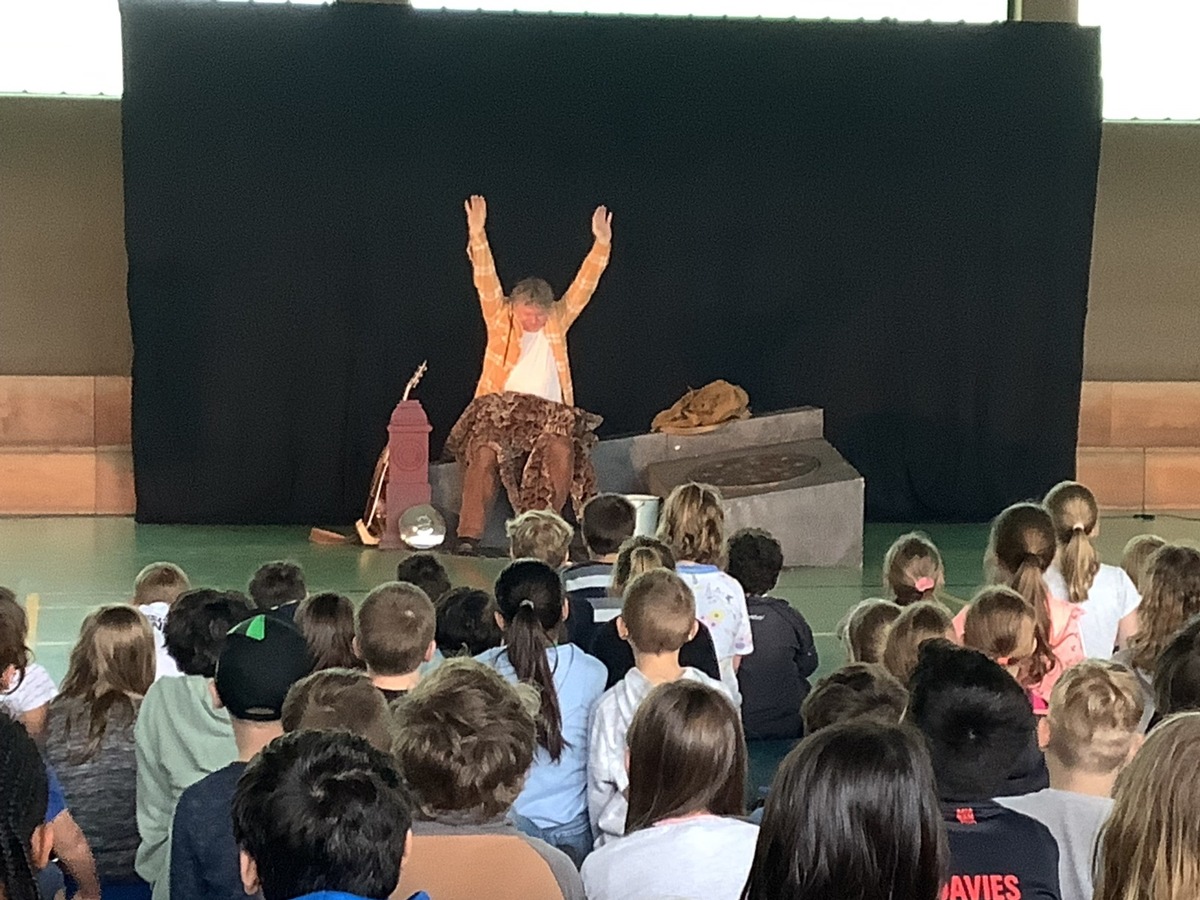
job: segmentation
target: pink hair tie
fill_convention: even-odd
[[[926,576],[916,580],[914,586],[916,591],[923,594],[934,589],[936,583],[933,578]]]

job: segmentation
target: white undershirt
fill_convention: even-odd
[[[535,395],[552,402],[559,403],[563,401],[562,389],[552,349],[543,329],[535,332],[522,332],[521,354],[505,383],[505,391]]]

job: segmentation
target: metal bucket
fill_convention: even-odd
[[[661,500],[658,496],[643,494],[629,494],[624,497],[634,506],[636,513],[636,522],[635,535],[642,536],[653,536],[656,531],[660,512]]]

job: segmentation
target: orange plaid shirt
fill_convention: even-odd
[[[487,329],[487,340],[481,377],[475,393],[476,397],[504,391],[508,377],[519,358],[521,350],[521,331],[514,319],[511,304],[506,301],[485,232],[471,236],[467,250],[473,269],[473,276]],[[553,354],[565,405],[574,406],[573,386],[566,340],[567,331],[589,302],[609,261],[610,245],[597,241],[585,259],[576,277],[560,301],[553,305],[544,331]]]

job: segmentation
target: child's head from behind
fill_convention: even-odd
[[[234,626],[251,616],[253,612],[245,596],[240,593],[201,588],[188,591],[180,595],[168,614],[164,628],[166,649],[183,674],[213,677],[219,655],[229,632]]]
[[[883,586],[902,607],[924,600],[933,600],[939,588],[944,585],[945,575],[941,554],[931,540],[923,534],[913,532],[901,536],[893,543],[886,554],[883,566]]]
[[[1200,710],[1200,616],[1194,618],[1171,640],[1156,661],[1153,683],[1156,716],[1163,717],[1180,712]]]
[[[60,689],[62,695],[80,698],[89,703],[111,708],[114,704],[124,704],[132,719],[133,706],[127,704],[132,698],[144,695],[154,681],[156,664],[153,634],[148,621],[136,608],[113,605],[99,608],[88,614],[81,627],[79,639],[71,651],[68,670]],[[94,744],[87,749],[89,757],[103,735],[106,716],[93,716],[89,732]]]
[[[281,724],[285,733],[302,730],[345,731],[364,737],[372,746],[389,754],[391,745],[390,716],[386,699],[361,669],[331,668],[315,672],[299,680],[289,689],[282,708]]]
[[[1094,659],[1084,661],[1068,669],[1056,684],[1051,694],[1048,713],[1041,726],[1046,752],[1066,769],[1094,775],[1114,774],[1127,763],[1141,744],[1139,729],[1144,709],[1144,703],[1139,683],[1131,671],[1116,663]]]
[[[359,736],[339,732],[299,731],[274,740],[248,766],[238,782],[232,805],[233,834],[242,855],[242,876],[247,894],[260,894],[266,900],[285,900],[325,891],[375,898],[386,898],[396,889],[409,839],[412,815],[410,798],[392,759]]]
[[[613,493],[601,493],[589,500],[583,507],[580,524],[582,536],[589,555],[597,558],[616,554],[624,542],[633,536],[636,528],[636,511],[632,503],[622,495]]]
[[[428,553],[416,553],[399,562],[397,566],[396,580],[416,585],[424,591],[431,601],[435,602],[452,587],[446,569],[437,557]]]
[[[449,659],[410,691],[403,702],[395,704],[393,752],[408,783],[413,786],[424,814],[431,817],[452,813],[486,822],[507,812],[519,794],[536,749],[536,693],[526,685],[512,685],[492,668],[468,659]]]
[[[1049,512],[1041,505],[1029,503],[1018,503],[1005,509],[993,520],[985,560],[985,568],[991,570],[991,580],[1011,587],[1027,600],[1035,613],[1041,634],[1047,636],[1052,633],[1049,609],[1049,594],[1044,575],[1053,562],[1057,552],[1056,532]]]
[[[495,620],[496,606],[494,599],[485,591],[467,587],[452,589],[440,597],[436,604],[436,643],[445,657],[464,656],[473,657],[502,644],[503,634]]]
[[[886,646],[888,633],[903,609],[894,602],[877,598],[869,598],[858,603],[852,608],[838,625],[838,638],[845,648],[848,662],[875,663],[882,664],[884,650]]]
[[[809,735],[829,726],[852,720],[865,719],[895,724],[902,720],[909,701],[909,694],[905,686],[881,665],[868,663],[850,663],[820,679],[805,699],[801,708],[805,734]]]
[[[670,548],[677,561],[687,561],[704,564],[721,564],[725,554],[724,514],[721,494],[716,487],[695,483],[688,483],[675,487],[664,502],[656,536]]]
[[[977,651],[958,647],[947,641],[931,641],[924,644],[910,684],[911,698],[906,717],[926,735],[942,800],[971,802],[996,796],[1018,758],[1034,739],[1036,725],[1032,707],[1024,691],[1003,668]]]
[[[190,588],[189,578],[180,566],[169,562],[155,562],[147,565],[135,577],[133,602],[138,605],[147,605],[157,602],[172,604],[179,595]]]
[[[281,560],[265,563],[256,570],[249,583],[248,592],[251,599],[258,608],[265,610],[285,603],[302,601],[307,594],[304,572],[300,565],[292,561]]]
[[[45,821],[48,798],[48,785],[45,765],[35,743],[20,723],[0,713],[0,838],[5,843],[0,859],[0,895],[9,900],[35,900],[40,896],[35,872],[47,866],[53,842],[52,829]]]
[[[556,569],[562,566],[567,562],[573,531],[572,527],[556,513],[546,510],[531,510],[521,514],[506,524],[506,531],[510,544],[510,559],[536,559]]]
[[[215,692],[237,727],[238,723],[273,723],[281,721],[285,701],[291,686],[312,672],[312,660],[306,640],[298,630],[284,620],[260,613],[236,625],[230,632],[221,650],[214,678]]]
[[[341,667],[357,668],[361,663],[354,651],[355,625],[355,614],[353,606],[348,597],[331,591],[313,595],[300,602],[295,615],[295,624],[307,641],[314,661],[314,669]]]
[[[634,536],[621,544],[613,569],[610,590],[611,596],[623,596],[625,587],[637,576],[658,568],[675,569],[676,559],[668,546],[656,538],[645,536]]]
[[[618,626],[619,633],[628,640],[636,655],[675,653],[696,634],[698,626],[694,596],[690,588],[675,572],[664,569],[655,569],[638,576],[626,586]]]
[[[784,563],[781,545],[769,532],[760,529],[748,528],[736,532],[729,538],[727,572],[741,584],[746,596],[764,596],[775,588]]]
[[[949,855],[930,759],[921,735],[904,724],[855,721],[832,726],[806,738],[783,760],[767,799],[756,850],[744,897],[748,900],[773,900],[780,897],[814,900],[836,897],[899,898],[906,900],[937,900],[948,868]]]
[[[747,752],[739,715],[729,699],[706,685],[686,680],[657,686],[639,706],[627,733],[629,782],[626,834],[652,826],[658,821],[698,813],[728,816],[743,815]]]
[[[402,582],[387,582],[371,591],[358,609],[356,644],[358,652],[371,674],[385,676],[407,675],[415,671],[433,655],[437,613],[427,595],[417,586]]]
[[[26,644],[28,627],[27,617],[23,608],[16,600],[15,594],[9,589],[0,587],[0,674],[5,680],[0,682],[0,693],[15,689],[23,681],[25,672],[31,660],[31,653]]]
[[[1140,595],[1145,592],[1145,570],[1150,558],[1156,551],[1167,543],[1165,539],[1157,535],[1149,534],[1135,535],[1126,544],[1123,551],[1121,566],[1134,584]]]
[[[1139,630],[1131,637],[1132,663],[1138,668],[1153,674],[1159,656],[1179,630],[1194,616],[1200,613],[1200,551],[1190,547],[1168,544],[1154,552],[1146,566],[1143,596],[1138,611]]]
[[[1035,612],[1026,599],[1012,589],[999,584],[981,589],[968,606],[964,622],[963,641],[964,646],[980,651],[1002,666],[1026,685],[1039,682],[1054,665],[1054,655],[1039,630]]]
[[[1099,511],[1097,501],[1090,490],[1078,482],[1066,481],[1060,483],[1050,490],[1043,502],[1053,521],[1058,549],[1059,565],[1068,588],[1069,600],[1076,603],[1086,600],[1100,564],[1100,558],[1091,540],[1098,533]]]
[[[920,601],[904,608],[889,630],[883,654],[882,664],[902,683],[907,684],[916,666],[921,645],[929,640],[953,638],[953,621],[947,610],[939,603],[928,601]]]

